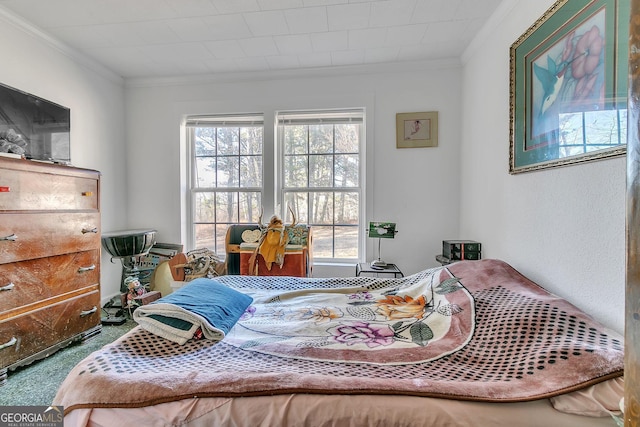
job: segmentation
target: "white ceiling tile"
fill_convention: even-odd
[[[503,0],[0,0],[0,15],[7,15],[8,20],[17,15],[51,36],[88,55],[124,77],[156,76],[210,72],[258,70],[402,61],[459,57]]]
[[[238,65],[235,60],[231,59],[215,59],[211,60],[207,60],[203,62],[208,68],[211,72],[218,73],[227,73],[232,72],[243,71]]]
[[[181,61],[177,62],[175,66],[179,71],[174,74],[176,76],[186,75],[203,74],[207,74],[211,72],[210,68],[205,60],[192,60],[187,62],[185,61]]]
[[[211,15],[219,13],[217,9],[210,0],[164,0],[173,11],[176,17],[191,17],[196,16]]]
[[[335,50],[346,50],[349,46],[349,37],[347,31],[331,31],[333,32],[311,34],[310,37],[314,52],[323,52]]]
[[[285,17],[283,11],[266,11],[264,12],[253,12],[244,14],[244,18],[252,35],[256,37],[263,36],[288,34],[288,29]]]
[[[451,3],[440,0],[421,0],[416,3],[411,18],[411,23],[425,23],[437,21],[445,19],[442,11],[446,4]],[[452,19],[447,15],[446,20]]]
[[[349,49],[356,49],[373,48],[384,45],[387,37],[387,28],[376,28],[374,29],[350,30],[349,33]]]
[[[181,41],[177,34],[170,28],[169,23],[171,21],[164,20],[160,21],[153,21],[121,24],[130,31],[134,31],[144,43],[153,44],[163,44],[176,43]]]
[[[211,0],[211,1],[220,14],[231,14],[248,12],[259,11],[260,9],[258,2],[255,0]]]
[[[426,59],[427,54],[428,56],[429,48],[425,45],[411,45],[413,46],[404,47],[400,48],[397,58],[401,61],[413,61]]]
[[[372,27],[381,27],[393,25],[403,25],[411,23],[411,18],[416,4],[416,0],[390,0],[373,3],[371,6],[371,11],[369,25]]]
[[[183,41],[197,41],[208,40],[210,32],[209,29],[211,27],[205,24],[200,17],[191,17],[189,18],[181,18],[172,20],[168,22],[168,25],[173,32]]]
[[[212,54],[203,44],[195,42],[184,43],[155,45],[150,45],[139,48],[142,52],[155,61],[164,60],[182,61],[195,59],[204,60],[213,58]]]
[[[296,35],[278,36],[274,36],[273,39],[277,47],[280,54],[285,55],[307,53],[312,51],[312,46],[311,41],[309,35],[305,34],[303,35]]]
[[[259,8],[264,11],[269,10],[287,9],[298,8],[305,6],[304,5],[302,0],[258,0]]]
[[[501,2],[501,0],[485,0],[481,1],[473,0],[462,0],[457,9],[455,15],[456,19],[470,19],[482,17],[486,16],[486,9],[488,8],[495,9]]]
[[[304,6],[308,7],[321,6],[326,6],[340,4],[346,4],[350,1],[346,0],[303,0],[303,2]]]
[[[138,0],[134,1],[128,0],[87,0],[80,5],[77,1],[75,5],[84,8],[91,8],[90,11],[94,19],[99,19],[103,23],[108,23],[129,22],[165,19],[175,16],[173,9],[163,0]]]
[[[331,52],[332,60],[332,65],[340,66],[347,65],[355,65],[364,63],[365,53],[364,48],[359,50],[352,50],[336,52]]]
[[[312,7],[310,8],[300,8],[288,10],[284,12],[288,27],[291,34],[313,33],[318,32],[324,32],[328,30],[327,16],[326,7]]]
[[[251,37],[252,35],[242,15],[238,14],[234,14],[232,15],[210,16],[202,17],[202,20],[207,27],[208,28],[209,40],[241,39],[242,38]]]
[[[460,56],[464,48],[464,44],[459,41],[446,41],[444,42],[432,43],[406,47],[401,48],[397,59],[403,61],[405,60],[410,61],[449,58],[456,58]]]
[[[427,24],[415,24],[411,25],[388,27],[387,33],[386,46],[400,46],[420,43],[426,32],[427,28]]]
[[[239,43],[246,56],[253,57],[263,56],[278,55],[279,53],[278,49],[272,37],[256,37],[252,38],[239,40]]]
[[[369,24],[370,5],[366,3],[362,4],[352,4],[331,6],[327,7],[328,24],[330,32],[331,31],[357,29],[367,28]]]
[[[317,53],[298,54],[298,60],[301,66],[305,68],[322,67],[327,67],[332,65],[331,54],[327,52],[321,52]]]
[[[239,41],[237,40],[221,40],[219,41],[209,41],[203,43],[216,59],[225,59],[240,58],[246,56]]]
[[[448,21],[456,18],[456,14],[463,0],[450,0],[441,3],[440,8],[438,12],[438,17],[439,17],[438,21]]]
[[[401,48],[395,47],[389,47],[385,48],[374,48],[365,50],[365,57],[364,59],[365,63],[372,63],[393,62],[397,59],[400,49]]]
[[[428,24],[422,40],[423,43],[445,42],[451,40],[461,40],[465,39],[465,28],[468,22],[464,21],[451,21],[447,22],[437,22]]]
[[[253,57],[249,58],[240,58],[235,60],[239,70],[248,71],[260,71],[269,69],[269,65],[265,58],[266,57]]]
[[[289,69],[298,68],[299,64],[298,59],[296,55],[278,55],[276,56],[267,56],[266,59],[271,69]]]

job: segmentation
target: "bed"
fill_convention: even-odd
[[[315,279],[311,278],[226,276],[185,287],[182,297],[207,307],[180,307],[205,322],[189,330],[189,336],[173,339],[149,326],[149,317],[176,328],[167,318],[153,313],[168,296],[147,307],[138,318],[141,325],[83,360],[71,371],[59,389],[53,404],[64,406],[66,426],[152,425],[315,426],[325,425],[436,426],[616,426],[613,417],[623,394],[623,336],[601,325],[572,304],[548,292],[501,260],[464,261],[396,279],[364,277]],[[203,284],[243,298],[219,305],[219,295],[208,300]],[[207,323],[230,322],[217,333],[207,333]],[[215,305],[214,320],[199,311]]]

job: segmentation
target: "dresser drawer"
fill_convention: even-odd
[[[100,303],[99,290],[89,293],[4,321],[0,321],[0,369],[9,366],[16,362],[31,356],[96,326],[100,324]]]
[[[57,213],[0,213],[0,264],[93,249],[100,249],[100,214],[96,212],[75,212],[65,213],[59,212]]]
[[[0,309],[0,320],[34,308],[30,306],[50,304],[60,299],[69,297],[69,293],[77,292],[91,286],[98,287],[100,274],[99,261],[99,250],[94,250],[32,260],[0,265]]]
[[[98,210],[98,180],[94,178],[50,174],[23,170],[10,170],[0,169],[0,211],[45,210]]]

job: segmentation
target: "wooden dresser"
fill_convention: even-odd
[[[6,381],[8,371],[45,357],[74,341],[81,340],[101,332],[100,296],[100,219],[99,202],[100,174],[96,171],[19,159],[0,157],[0,386]]]

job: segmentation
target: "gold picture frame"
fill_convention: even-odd
[[[438,147],[438,111],[430,112],[396,113],[396,130],[397,134],[396,143],[397,148]]]
[[[582,163],[626,154],[629,15],[629,0],[557,0],[510,48],[510,134],[509,173],[513,174]]]

